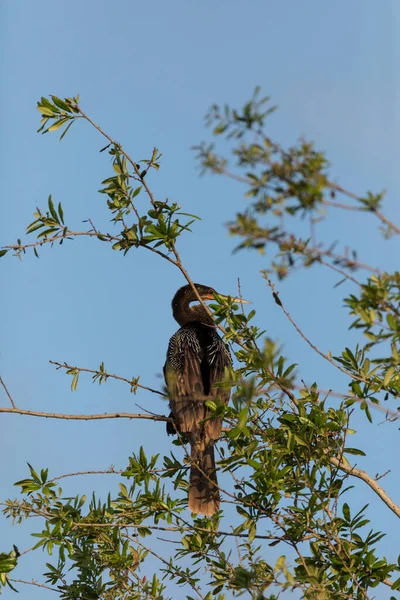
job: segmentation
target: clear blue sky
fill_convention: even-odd
[[[98,134],[83,123],[75,124],[60,145],[56,135],[39,136],[36,102],[42,95],[70,96],[79,93],[83,109],[138,159],[149,156],[154,145],[163,152],[162,169],[149,180],[159,198],[169,197],[203,219],[180,245],[181,257],[194,280],[212,285],[223,293],[234,293],[240,276],[244,295],[255,303],[259,324],[285,345],[285,354],[299,364],[301,376],[310,383],[316,380],[322,388],[343,389],[343,379],[305,345],[279,311],[258,272],[267,264],[258,254],[230,254],[236,242],[227,236],[224,224],[244,205],[243,190],[235,183],[209,177],[200,179],[190,147],[208,136],[202,117],[212,102],[242,105],[258,83],[279,107],[269,123],[271,136],[283,144],[291,144],[302,134],[315,141],[332,163],[332,177],[357,193],[387,189],[386,214],[400,222],[398,166],[399,148],[399,48],[395,36],[399,23],[399,10],[392,1],[352,0],[332,3],[309,0],[301,2],[212,0],[178,2],[92,1],[3,0],[0,6],[1,72],[2,76],[0,162],[3,199],[0,208],[0,246],[22,237],[36,206],[44,208],[49,194],[63,203],[68,226],[78,229],[88,216],[107,224],[104,196],[97,194],[101,181],[111,173],[108,154],[97,154],[104,143]],[[125,257],[99,242],[81,240],[42,250],[39,261],[30,253],[21,263],[10,255],[1,260],[0,371],[19,407],[66,413],[136,412],[135,402],[155,412],[167,412],[166,404],[149,394],[130,395],[122,384],[109,383],[99,388],[82,376],[78,392],[70,393],[70,380],[48,364],[49,358],[95,369],[103,360],[108,370],[127,377],[140,375],[142,383],[158,388],[168,340],[176,328],[170,312],[170,297],[184,282],[179,272],[150,253],[132,251]],[[164,425],[137,421],[98,421],[79,423],[3,415],[1,419],[1,499],[16,495],[12,483],[27,476],[26,460],[38,468],[49,467],[51,476],[69,472],[126,465],[128,456],[143,444],[148,453],[167,452],[171,443],[164,434]],[[278,284],[286,306],[316,345],[335,354],[356,340],[342,303],[345,287],[333,288],[336,278],[316,268]],[[357,463],[373,475],[392,469],[382,484],[395,499],[400,497],[397,425],[377,425],[382,418],[376,414],[374,426],[357,414],[355,446],[362,447],[369,455]],[[321,230],[326,238],[356,247],[364,261],[389,270],[398,267],[399,242],[382,240],[370,215],[357,222],[347,215],[334,215],[330,226]],[[353,494],[357,507],[369,502],[376,526],[390,533],[380,546],[390,560],[396,556],[395,518],[360,481]],[[1,551],[9,550],[13,542],[23,550],[33,544],[28,535],[34,524],[13,528],[4,518],[0,522]],[[66,479],[63,488],[69,493],[116,490],[116,477]],[[40,556],[29,555],[16,576],[26,579],[39,578]],[[43,598],[43,590],[23,588],[22,598]],[[3,394],[0,405],[8,405]]]

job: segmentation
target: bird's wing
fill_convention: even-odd
[[[209,367],[209,383],[210,395],[215,397],[219,396],[224,403],[228,403],[230,395],[230,389],[216,387],[215,384],[223,381],[226,376],[226,369],[232,367],[232,360],[229,348],[220,337],[217,332],[214,332],[211,339],[211,342],[207,349],[207,359]]]
[[[207,374],[209,379],[208,383],[209,397],[210,397],[226,404],[228,404],[230,396],[230,387],[221,387],[214,384],[223,382],[226,377],[226,370],[232,366],[232,360],[228,346],[225,344],[216,331],[214,331],[211,337],[209,346],[207,348],[206,357],[208,364]],[[221,434],[222,422],[221,417],[217,417],[207,410],[207,417],[213,416],[204,422],[204,438],[210,440],[218,440]]]
[[[202,369],[203,351],[196,334],[195,327],[184,326],[170,339],[164,371],[170,402],[171,409],[178,429],[184,433],[195,431],[198,422],[205,418],[205,411],[204,402],[207,398],[205,394]]]

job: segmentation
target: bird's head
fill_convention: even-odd
[[[200,320],[207,323],[214,323],[211,316],[207,313],[201,305],[190,307],[190,303],[194,302],[198,302],[198,297],[195,293],[191,285],[188,284],[178,290],[173,299],[172,303],[173,313],[175,318],[179,324],[184,324],[192,320]],[[217,292],[213,287],[195,283],[194,286],[199,296],[203,301],[214,300],[216,295],[223,299],[227,299],[230,297]],[[230,299],[238,303],[245,304],[249,303],[248,301],[237,297]]]

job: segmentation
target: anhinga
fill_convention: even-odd
[[[199,301],[191,286],[187,285],[178,290],[172,301],[173,316],[181,328],[170,338],[164,370],[174,425],[177,431],[185,435],[191,446],[191,464],[188,507],[195,514],[212,515],[219,509],[220,503],[214,453],[214,444],[220,436],[222,421],[221,417],[203,421],[213,413],[205,406],[205,401],[216,398],[227,404],[230,396],[230,389],[214,386],[224,379],[224,371],[231,366],[232,361],[229,349],[217,332],[214,320],[200,303],[191,307],[189,303]],[[200,297],[204,300],[213,300],[216,292],[213,288],[199,284],[194,284]],[[236,297],[235,302],[247,302]],[[175,431],[169,427],[169,433]]]

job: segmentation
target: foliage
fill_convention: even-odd
[[[378,585],[400,589],[400,559],[380,557],[378,542],[384,535],[371,527],[368,506],[354,507],[348,494],[355,476],[382,500],[382,506],[400,516],[400,510],[373,478],[348,462],[348,457],[365,454],[349,443],[351,411],[361,409],[371,422],[373,407],[386,407],[388,421],[395,420],[400,389],[400,357],[398,349],[400,330],[400,274],[384,272],[359,262],[355,251],[340,253],[333,246],[315,242],[315,227],[331,207],[370,213],[377,218],[385,237],[400,234],[400,229],[381,212],[383,193],[356,196],[330,181],[326,156],[305,139],[287,150],[268,137],[265,124],[274,109],[258,90],[242,110],[212,106],[207,118],[215,136],[225,136],[232,148],[233,170],[225,156],[217,155],[214,145],[203,143],[195,148],[202,171],[234,178],[246,186],[247,209],[237,215],[227,228],[239,241],[237,249],[273,250],[274,254],[263,275],[274,299],[298,331],[317,352],[347,376],[348,390],[336,403],[315,384],[307,387],[276,345],[256,323],[256,311],[244,315],[231,299],[217,297],[211,308],[219,328],[234,351],[239,366],[220,385],[234,389],[229,407],[209,402],[210,410],[224,417],[226,428],[219,450],[219,469],[231,475],[231,485],[222,491],[223,509],[209,519],[187,515],[188,462],[184,439],[175,440],[180,456],[147,456],[145,447],[136,450],[121,474],[118,496],[106,498],[65,497],[56,477],[49,480],[47,468],[38,472],[29,464],[30,477],[16,483],[23,498],[3,501],[3,514],[17,523],[38,516],[43,524],[33,535],[37,541],[34,549],[43,548],[50,557],[43,575],[43,587],[56,591],[61,599],[170,599],[172,582],[186,598],[221,599],[247,592],[251,598],[273,600],[299,590],[301,597],[310,600],[368,598]],[[142,247],[172,264],[192,283],[176,247],[179,237],[188,233],[196,216],[187,214],[175,203],[155,200],[147,181],[149,171],[158,171],[161,155],[156,147],[147,160],[136,161],[81,110],[78,97],[62,99],[52,96],[37,103],[42,119],[39,131],[45,133],[64,128],[61,139],[76,120],[84,120],[106,138],[114,172],[100,184],[115,228],[113,235],[98,230],[91,219],[85,232],[67,226],[63,207],[49,196],[46,210],[37,210],[26,234],[35,234],[35,241],[2,247],[1,257],[11,251],[20,258],[31,249],[37,256],[44,245],[64,242],[80,236],[95,238],[123,253]],[[271,278],[283,279],[300,267],[309,268],[316,263],[332,269],[354,285],[356,290],[343,300],[354,320],[350,326],[360,332],[359,344],[335,357],[316,348],[290,317]],[[98,370],[54,363],[72,377],[72,389],[76,390],[80,374],[87,372],[100,384],[116,378],[126,382],[133,393],[145,387],[136,376],[128,380],[108,372],[103,363]],[[14,588],[13,577],[22,558],[17,548],[0,554],[0,585]],[[160,531],[177,543],[160,556],[154,548],[153,538]],[[158,561],[161,569],[148,578],[143,575],[149,556]],[[300,238],[294,231],[299,218],[310,225],[310,234]],[[148,198],[148,208],[141,214],[135,200],[140,193]],[[356,271],[371,273],[364,282],[355,279]],[[349,206],[336,200],[341,194],[351,199]],[[13,406],[5,412],[20,412],[9,395]],[[236,545],[238,557],[230,550]]]

